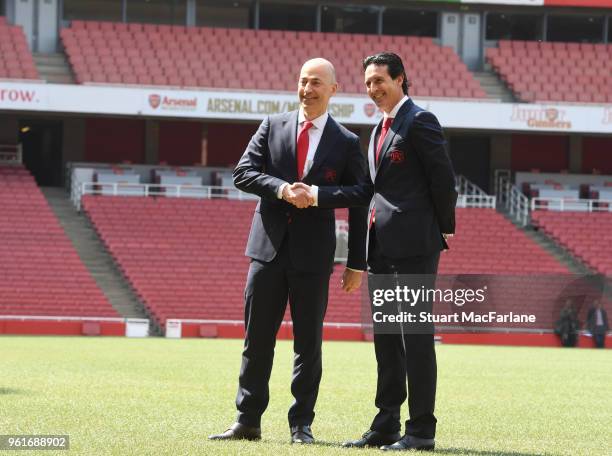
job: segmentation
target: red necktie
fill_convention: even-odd
[[[308,130],[314,125],[309,121],[305,121],[302,125],[298,134],[297,145],[297,166],[298,176],[301,181],[304,173],[304,169],[308,153],[309,145],[309,137]]]
[[[376,151],[375,157],[376,163],[378,163],[380,154],[384,140],[393,121],[393,118],[388,117],[384,121],[382,126],[380,135],[377,146]]]
[[[389,117],[384,120],[378,142],[375,154],[375,165],[378,164],[382,147],[384,141],[390,127],[394,119]],[[369,223],[369,229],[375,221],[375,208],[373,205]]]

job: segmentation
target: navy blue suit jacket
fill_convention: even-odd
[[[368,153],[370,180],[374,187],[373,203],[375,207],[375,222],[376,238],[384,255],[390,258],[400,259],[414,256],[429,255],[448,247],[441,233],[455,233],[455,208],[457,197],[454,171],[446,149],[446,142],[439,122],[433,114],[420,108],[409,98],[399,110],[382,145],[379,160],[375,164],[374,149],[380,129],[380,124],[373,130]]]
[[[379,160],[375,162],[375,147],[380,133],[382,121],[373,129],[368,150],[368,160],[369,178],[362,189],[335,187],[319,188],[319,204],[326,205],[326,195],[334,195],[334,202],[343,198],[346,205],[365,205],[375,206],[375,222],[373,226],[382,254],[388,258],[401,259],[432,254],[448,247],[441,233],[455,233],[455,208],[457,197],[453,167],[446,151],[446,142],[439,122],[433,114],[420,108],[409,98],[399,110],[382,145]]]
[[[268,117],[261,124],[249,143],[233,174],[235,186],[240,190],[260,196],[260,201],[255,210],[245,254],[254,259],[266,262],[273,261],[286,236],[292,263],[299,270],[313,272],[332,272],[335,249],[335,220],[334,207],[348,207],[347,193],[362,192],[367,183],[366,160],[361,151],[358,137],[339,124],[330,115],[325,126],[312,166],[302,181],[309,185],[326,186],[341,186],[345,191],[334,194],[319,191],[318,206],[300,209],[276,197],[279,187],[285,182],[292,183],[299,180],[297,174],[296,146],[298,111]],[[349,249],[347,266],[355,269],[366,270],[365,240],[367,233],[367,210],[361,202],[361,207],[352,207],[349,211]]]

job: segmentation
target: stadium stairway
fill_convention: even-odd
[[[577,257],[595,273],[604,275],[608,277],[612,276],[611,238],[612,214],[608,212],[588,213],[547,211],[539,210],[532,213],[532,218],[534,225]]]
[[[70,66],[64,53],[56,53],[54,54],[33,54],[34,61],[41,78],[45,80],[49,83],[68,84],[75,84],[75,80]]]
[[[524,227],[513,219],[507,212],[503,211],[498,208],[498,211],[519,229],[556,259],[560,263],[568,268],[569,272],[576,274],[584,274],[586,275],[594,273],[582,261],[536,226],[529,225]]]
[[[129,318],[148,318],[146,312],[127,282],[123,278],[120,272],[116,269],[114,261],[100,240],[87,217],[78,213],[69,199],[64,189],[53,187],[41,187],[42,192],[56,217],[75,248],[81,260],[113,307],[121,316]],[[152,330],[157,329],[152,326]]]
[[[489,98],[498,100],[505,103],[514,103],[517,101],[512,91],[507,86],[498,76],[493,70],[489,64],[486,64],[483,72],[474,72],[472,73],[474,77],[478,82]]]

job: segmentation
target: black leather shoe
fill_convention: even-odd
[[[348,448],[380,447],[382,445],[389,445],[398,441],[401,437],[399,432],[391,434],[384,434],[377,431],[369,430],[363,434],[362,438],[358,440],[344,442],[342,446]]]
[[[261,440],[261,428],[251,427],[247,426],[237,422],[224,432],[220,434],[208,436],[210,440]]]
[[[408,450],[429,451],[434,451],[435,443],[435,439],[427,439],[406,435],[396,442],[390,445],[381,446],[380,450],[391,451],[404,451]]]
[[[300,425],[298,426],[293,426],[290,428],[291,434],[291,443],[302,444],[310,444],[314,443],[314,439],[310,425]]]

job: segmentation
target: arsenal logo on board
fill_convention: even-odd
[[[552,122],[556,121],[559,116],[559,112],[557,109],[553,108],[549,108],[545,110],[545,114],[547,119]]]
[[[161,99],[160,95],[156,94],[152,94],[150,95],[149,96],[149,103],[150,105],[153,109],[157,109],[159,107],[161,100]]]
[[[368,103],[364,105],[364,113],[367,115],[365,116],[371,117],[375,114],[376,110],[376,106],[372,103]]]

